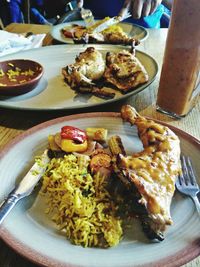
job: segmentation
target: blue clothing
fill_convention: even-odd
[[[124,3],[124,0],[101,0],[97,1],[93,0],[85,0],[84,3],[84,7],[92,10],[95,17],[100,19],[109,16],[111,17],[117,15],[121,9]],[[164,7],[163,5],[159,5],[156,11],[151,15],[140,19],[136,19],[130,18],[125,21],[129,22],[134,23],[142,26],[148,28],[160,28],[160,21],[162,16],[164,12]]]
[[[21,10],[22,10],[22,4],[23,4],[21,0],[12,0],[9,2],[7,2],[9,16],[8,17],[8,23],[22,23],[23,21],[23,14]]]
[[[35,23],[36,24],[49,24],[49,23],[42,14],[42,12],[40,12],[37,8],[33,7],[31,7],[30,10],[30,14],[31,22]]]
[[[7,2],[6,0],[0,0],[0,17],[2,21],[4,26],[5,26],[9,23],[7,23],[9,15],[8,7]]]
[[[24,16],[23,12],[24,8],[24,0],[10,0],[9,2],[5,0],[0,0],[0,4],[1,10],[0,15],[2,19],[4,26],[5,26],[11,23],[23,23],[24,21]],[[48,22],[43,15],[44,9],[43,4],[43,0],[31,0],[30,3],[31,7],[30,8],[30,14],[31,22],[38,24],[48,24]]]

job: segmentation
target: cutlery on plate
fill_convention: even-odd
[[[98,26],[93,30],[93,33],[97,33],[101,32],[106,29],[130,17],[131,17],[131,15],[128,11],[124,16],[117,16],[113,17],[108,20],[104,22]]]
[[[87,9],[81,8],[80,15],[81,13],[81,18],[84,20],[86,27],[87,28],[91,26],[95,23],[93,14],[91,10],[89,9]]]
[[[186,195],[190,196],[193,200],[195,204],[199,215],[200,215],[200,202],[197,195],[200,191],[199,186],[198,186],[194,172],[190,158],[186,156],[181,155],[182,174],[180,175],[179,176],[176,182],[176,187],[178,191]]]
[[[19,184],[8,196],[3,202],[0,207],[0,224],[2,223],[5,218],[19,200],[31,194],[31,193],[38,182],[44,173],[46,169],[47,165],[50,160],[48,156],[48,150],[46,149],[41,156],[39,160],[36,160],[34,164],[24,177]]]

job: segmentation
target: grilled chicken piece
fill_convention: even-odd
[[[106,69],[104,75],[104,77],[108,83],[110,83],[116,87],[122,92],[125,93],[130,90],[133,90],[135,87],[148,81],[148,76],[147,72],[144,67],[140,62],[134,55],[134,53],[132,53],[126,50],[122,50],[121,52],[115,53],[108,52],[106,56]]]
[[[167,127],[145,118],[139,115],[134,108],[128,105],[124,105],[121,110],[121,115],[124,121],[128,121],[133,125],[137,125],[139,136],[144,146],[144,150],[131,156],[120,154],[116,157],[116,163],[114,160],[114,169],[116,173],[126,185],[133,187],[139,195],[139,201],[141,207],[145,207],[146,213],[140,217],[145,232],[150,239],[164,240],[164,233],[168,225],[172,225],[172,221],[170,213],[170,207],[175,188],[175,181],[180,172],[180,143],[178,137]]]
[[[71,26],[63,28],[62,30],[61,28],[61,32],[65,37],[70,38],[81,38],[86,32],[86,27],[81,25],[73,24]]]
[[[93,87],[81,87],[77,88],[77,91],[84,94],[91,93],[96,96],[103,99],[111,99],[115,97],[115,93],[108,91],[108,89],[104,88],[99,88],[95,86],[91,86]]]
[[[92,86],[94,85],[94,81],[96,81],[102,78],[105,68],[105,63],[103,59],[102,54],[93,47],[88,47],[84,52],[80,53],[78,57],[76,57],[75,62],[74,64],[71,64],[62,69],[62,73],[64,77],[66,82],[74,89],[78,87],[85,86]]]
[[[139,45],[140,42],[136,39],[132,37],[130,37],[124,32],[116,32],[90,33],[85,32],[85,33],[82,34],[82,36],[74,36],[74,38],[73,39],[75,43],[90,43],[109,44],[127,45],[131,45],[133,47],[137,45]]]
[[[102,20],[97,22],[91,26],[87,28],[86,27],[81,25],[73,24],[71,26],[65,27],[62,30],[61,28],[61,32],[65,37],[69,38],[73,38],[74,43],[93,43],[110,44],[114,44],[129,45],[134,46],[139,44],[138,40],[132,37],[129,37],[126,32],[124,32],[122,28],[118,25],[116,25],[112,26],[105,30],[99,33],[94,33],[95,28],[109,19],[108,17],[107,17]]]

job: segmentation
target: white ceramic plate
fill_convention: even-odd
[[[55,266],[70,267],[78,266],[87,267],[121,267],[140,266],[169,267],[180,266],[185,263],[200,255],[200,229],[199,218],[192,201],[188,197],[184,197],[178,193],[175,194],[171,208],[172,217],[174,221],[174,225],[169,227],[164,242],[152,243],[146,239],[139,225],[134,223],[132,229],[125,233],[124,238],[117,247],[108,249],[88,248],[84,248],[73,245],[62,235],[44,213],[44,202],[35,193],[20,202],[16,206],[5,220],[0,230],[0,234],[3,239],[7,243],[20,254],[39,264],[51,267]],[[34,157],[42,152],[47,145],[47,136],[51,133],[55,133],[59,131],[62,126],[67,125],[75,126],[80,128],[104,126],[109,129],[109,136],[118,133],[121,137],[126,149],[129,153],[141,150],[142,146],[137,134],[136,128],[123,123],[118,113],[87,113],[54,119],[34,127],[18,137],[1,152],[0,171],[1,186],[0,187],[0,201],[2,201],[14,186],[16,182],[20,180],[29,168],[33,162]],[[191,157],[197,174],[198,179],[200,179],[200,142],[196,139],[180,130],[172,127],[172,129],[180,136],[182,153]]]
[[[156,76],[158,69],[156,61],[148,54],[138,51],[136,54],[139,59],[145,67],[149,75],[149,82],[139,86],[135,90],[124,95],[119,92],[115,91],[116,95],[113,99],[107,100],[87,94],[76,94],[64,81],[61,71],[62,68],[69,64],[74,63],[76,57],[80,52],[85,51],[86,47],[92,46],[99,50],[105,57],[106,51],[118,51],[125,48],[120,46],[104,45],[87,45],[89,46],[81,45],[58,45],[54,46],[48,46],[36,49],[21,52],[0,58],[2,61],[12,59],[30,59],[39,62],[44,68],[44,75],[34,90],[24,95],[13,97],[6,97],[0,96],[0,107],[6,107],[15,109],[38,110],[57,110],[83,108],[111,103],[125,98],[137,93],[144,89],[150,84],[152,83]]]
[[[119,23],[119,25],[123,30],[126,33],[131,37],[133,37],[138,40],[143,41],[148,37],[148,31],[144,27],[137,25],[129,23]],[[84,22],[80,20],[78,21],[76,21],[59,24],[53,27],[50,33],[54,39],[60,42],[65,43],[72,44],[74,43],[72,39],[73,38],[68,38],[63,35],[61,31],[63,28],[72,26],[73,24],[82,25],[84,26]]]

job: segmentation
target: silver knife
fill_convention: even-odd
[[[47,165],[50,160],[48,156],[48,150],[46,149],[43,153],[40,158],[40,160],[36,161],[34,164],[18,185],[8,196],[3,202],[0,207],[0,224],[2,223],[5,218],[15,205],[18,201],[26,196],[30,195],[36,185],[44,173],[46,169]]]
[[[95,28],[92,32],[93,33],[99,33],[103,31],[111,26],[112,26],[132,16],[130,15],[132,14],[128,13],[126,15],[122,17],[123,16],[116,16],[104,22]]]

